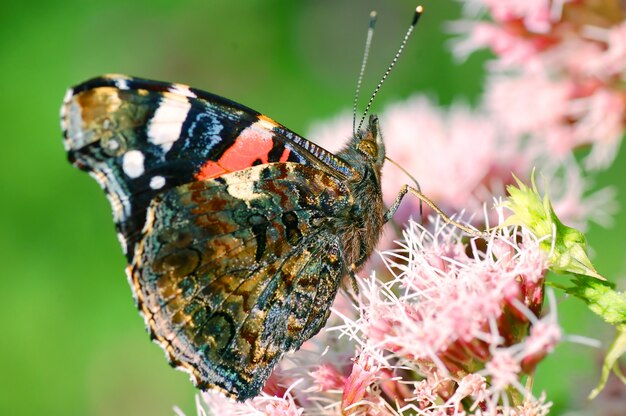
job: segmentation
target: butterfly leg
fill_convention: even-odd
[[[404,197],[408,192],[409,186],[405,184],[402,187],[391,206],[388,209],[384,215],[384,223],[386,223],[392,218],[399,207]]]
[[[465,232],[474,237],[489,238],[489,232],[485,231],[482,231],[471,228],[452,219],[448,216],[432,201],[423,194],[422,194],[420,190],[405,184],[402,187],[391,206],[384,215],[384,223],[388,222],[393,216],[399,207],[402,200],[405,195],[410,192],[420,200],[433,209],[434,212],[442,218],[444,222],[453,226]],[[420,204],[420,218],[422,215],[422,210]]]
[[[355,294],[358,296],[359,292],[357,281],[357,277],[356,273],[366,261],[368,258],[368,254],[364,248],[362,248],[361,251],[363,253],[359,259],[354,263],[349,266],[349,271],[351,279],[352,288]]]
[[[358,267],[355,263],[350,266],[350,277],[352,289],[357,298],[358,298],[359,294],[359,290],[358,286],[357,279],[356,271]]]

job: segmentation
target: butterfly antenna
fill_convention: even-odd
[[[413,175],[408,172],[405,168],[398,163],[392,159],[386,156],[385,157],[386,161],[387,160],[402,171],[405,174],[413,181],[415,185],[417,190],[421,193],[421,188],[418,181],[417,181]],[[419,203],[419,213],[421,222],[423,225],[424,220],[423,213],[423,202],[420,198]]]
[[[403,51],[406,44],[418,21],[423,12],[423,8],[421,5],[416,8],[413,19],[409,27],[399,48],[392,61],[372,94],[361,119],[358,126],[358,130],[360,130],[375,97],[386,79],[398,60],[399,57]]]
[[[373,10],[370,14],[370,16],[364,52],[359,74],[357,82],[354,100],[353,111],[353,135],[357,134],[356,133],[355,127],[356,125],[356,116],[358,100],[365,70],[369,55],[369,52],[374,32],[377,17],[377,13]]]

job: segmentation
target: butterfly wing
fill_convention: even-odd
[[[261,164],[276,162],[293,162],[305,165],[312,165],[332,176],[344,179],[356,174],[345,162],[257,112],[224,98],[179,84],[173,84],[128,77],[121,75],[108,75],[90,80],[69,90],[61,110],[62,127],[69,159],[76,166],[89,172],[103,187],[112,206],[118,236],[128,260],[132,260],[135,247],[144,225],[148,204],[156,195],[183,184],[217,177]]]
[[[217,388],[241,400],[256,396],[265,383],[271,371],[284,352],[296,349],[324,325],[341,279],[346,273],[339,232],[336,226],[350,209],[353,197],[341,181],[313,167],[288,162],[262,165],[216,178],[178,186],[155,198],[148,209],[148,221],[129,271],[139,307],[154,338],[164,347],[171,363],[188,371],[198,387]]]
[[[200,388],[214,387],[240,399],[256,396],[283,352],[297,348],[320,329],[326,320],[340,280],[347,273],[336,219],[345,215],[354,200],[344,183],[356,173],[343,161],[260,114],[226,99],[181,85],[142,80],[117,75],[96,78],[69,90],[61,111],[65,143],[71,163],[92,175],[103,187],[111,203],[118,234],[129,263],[128,273],[134,295],[151,333],[167,353],[170,362],[189,371]]]

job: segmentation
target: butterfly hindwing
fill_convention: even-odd
[[[145,221],[147,206],[156,195],[183,184],[217,177],[257,165],[275,162],[293,162],[305,165],[313,165],[331,175],[344,179],[355,173],[345,162],[297,135],[279,124],[255,111],[221,97],[182,85],[146,80],[118,75],[109,75],[90,80],[69,90],[62,108],[62,125],[65,137],[65,146],[71,162],[92,175],[105,190],[113,208],[118,236],[129,261],[133,259],[133,253]]]
[[[295,163],[274,163],[254,167],[212,179],[185,184],[169,190],[153,200],[148,210],[148,220],[129,271],[138,302],[151,332],[167,352],[170,362],[189,371],[200,388],[216,387],[241,399],[255,396],[261,389],[275,364],[284,352],[295,349],[317,332],[325,322],[342,276],[346,273],[339,234],[334,225],[353,203],[350,193],[341,181],[315,168]]]

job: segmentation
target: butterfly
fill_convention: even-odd
[[[342,280],[358,271],[376,246],[383,224],[391,218],[402,197],[402,192],[388,211],[384,207],[381,188],[381,171],[386,154],[377,116],[371,115],[364,129],[359,128],[340,152],[333,154],[307,140],[268,117],[233,101],[188,86],[117,75],[106,75],[89,80],[68,90],[61,108],[61,120],[65,147],[70,163],[92,176],[102,187],[112,207],[115,228],[128,263],[127,275],[136,304],[153,339],[163,348],[171,365],[189,373],[196,386],[202,390],[216,389],[241,401],[258,395],[283,353],[295,350],[323,328]]]

